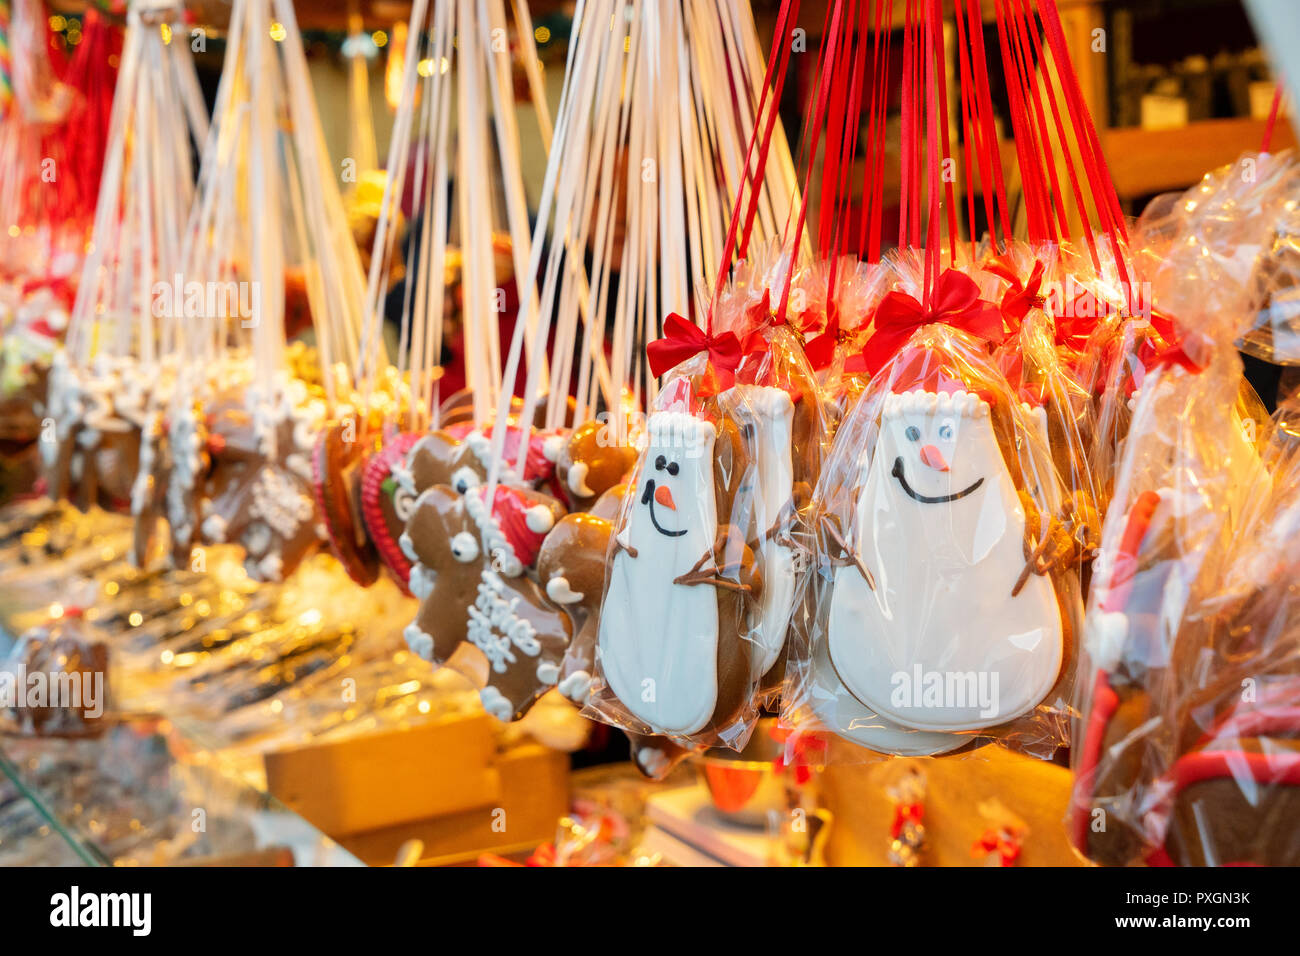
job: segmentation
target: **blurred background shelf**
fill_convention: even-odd
[[[1150,130],[1137,127],[1108,129],[1103,134],[1103,147],[1120,198],[1128,199],[1184,188],[1198,181],[1207,171],[1234,161],[1244,152],[1259,150],[1267,122],[1246,118],[1200,120],[1178,128]],[[1295,135],[1287,119],[1280,119],[1275,128],[1272,148],[1275,152],[1296,146]]]

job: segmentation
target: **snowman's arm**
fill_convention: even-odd
[[[842,553],[841,557],[831,559],[833,564],[853,564],[862,576],[871,591],[875,591],[874,577],[867,568],[855,549],[847,542],[840,529],[836,518],[829,514],[822,514],[821,519],[821,524],[826,533]]]
[[[1019,594],[1031,574],[1046,575],[1072,562],[1078,555],[1076,543],[1064,521],[1047,512],[1040,511],[1031,496],[1022,490],[1019,494],[1025,516],[1025,529],[1024,544],[1025,564],[1012,590],[1013,597]]]
[[[725,589],[757,595],[761,588],[761,575],[754,561],[753,551],[730,526],[723,526],[719,531],[713,548],[704,554],[688,572],[675,578],[673,583],[689,586],[701,584],[708,584]]]

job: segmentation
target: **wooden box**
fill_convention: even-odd
[[[307,745],[264,756],[269,793],[366,863],[391,865],[403,844],[413,839],[423,842],[422,863],[458,862],[475,858],[479,852],[531,849],[554,838],[558,819],[569,809],[568,756],[537,744],[524,744],[498,753],[492,719],[482,714],[441,720],[405,729],[383,731],[336,742]]]

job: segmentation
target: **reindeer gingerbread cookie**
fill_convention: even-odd
[[[559,683],[564,655],[573,630],[569,618],[529,574],[544,539],[564,513],[558,501],[531,490],[497,486],[490,508],[483,488],[472,488],[463,495],[447,485],[436,485],[420,493],[404,536],[405,546],[415,558],[410,577],[410,590],[422,602],[417,618],[405,630],[406,641],[414,653],[440,667],[464,646],[482,687],[480,697],[487,712],[506,722],[522,717],[542,694]]]

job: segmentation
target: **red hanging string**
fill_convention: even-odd
[[[1021,179],[1021,186],[1029,239],[1035,243],[1050,240],[1050,229],[1043,212],[1046,205],[1037,159],[1032,142],[1034,138],[1027,120],[1028,111],[1022,99],[1023,81],[1020,76],[1018,62],[1011,52],[1006,19],[1005,0],[995,0],[996,25],[1006,80],[1010,108],[1009,113]]]
[[[931,59],[934,69],[933,90],[937,90],[937,101],[931,96],[931,109],[935,108],[937,102],[937,123],[940,134],[935,146],[942,146],[941,162],[946,162],[952,157],[948,112],[946,53],[943,28],[943,9],[942,0],[931,0],[930,23],[932,52]],[[955,177],[945,176],[941,177],[945,204],[947,211],[947,221],[951,262],[955,263],[957,255],[957,244],[959,232],[957,225],[957,209],[955,197]]]
[[[714,306],[725,285],[735,251],[744,202],[745,183],[750,182],[751,192],[739,257],[744,258],[757,206],[772,134],[778,114],[778,107],[788,68],[791,44],[786,41],[790,24],[797,15],[800,0],[782,0],[777,18],[772,49],[769,56],[744,166],[745,175],[741,178],[721,256],[713,295],[706,313],[706,331],[712,332]],[[760,141],[760,128],[762,128],[758,159],[751,180],[749,176],[756,146]],[[768,112],[764,126],[764,109]]]
[[[1079,81],[1070,58],[1058,9],[1055,0],[1038,0],[1045,37],[1057,63],[1076,132],[1081,134],[1081,152],[1086,144],[1085,167],[1094,178],[1093,189],[1099,208],[1104,205],[1107,210],[1105,230],[1109,233],[1122,239],[1127,244],[1128,234],[1118,197],[1091,113],[1085,106]],[[1125,266],[1120,262],[1121,274],[1126,274]],[[1122,260],[1116,246],[1116,261]]]
[[[822,48],[822,75],[818,84],[814,107],[811,113],[812,119],[807,136],[807,180],[811,178],[812,166],[816,156],[830,92],[831,80],[834,74],[837,48],[834,42],[827,42],[827,37],[839,37],[841,28],[843,0],[836,0],[828,15],[828,25],[823,35]],[[791,252],[780,302],[776,313],[782,320],[786,316],[793,277],[796,266],[796,257],[792,252],[798,245],[802,236],[807,213],[807,191],[801,201],[790,244]]]
[[[1009,240],[1012,234],[1001,159],[1000,146],[994,117],[987,69],[973,70],[976,83],[976,101],[982,135],[983,153],[993,172],[993,187],[1003,225],[1003,238]],[[984,43],[982,11],[979,0],[967,0],[967,15],[970,34],[973,64],[985,64],[987,60]],[[990,227],[992,232],[993,218],[990,214]]]
[[[1260,153],[1269,153],[1270,151],[1283,93],[1283,83],[1279,81],[1275,90],[1260,149]]]
[[[1094,235],[1084,193],[1080,186],[1065,125],[1063,121],[1051,79],[1048,62],[1044,54],[1033,19],[1033,11],[1027,0],[1016,0],[1024,3],[1024,15],[1028,23],[1028,35],[1032,43],[1034,54],[1039,64],[1057,135],[1057,139],[1066,165],[1067,174],[1079,213],[1085,240],[1094,263],[1099,262]],[[1098,222],[1104,222],[1103,215],[1098,207]],[[1059,79],[1059,64],[1057,64],[1057,74]],[[1094,204],[1100,205],[1094,196]],[[1047,139],[1050,150],[1050,135]],[[1051,163],[1055,162],[1053,153]]]

